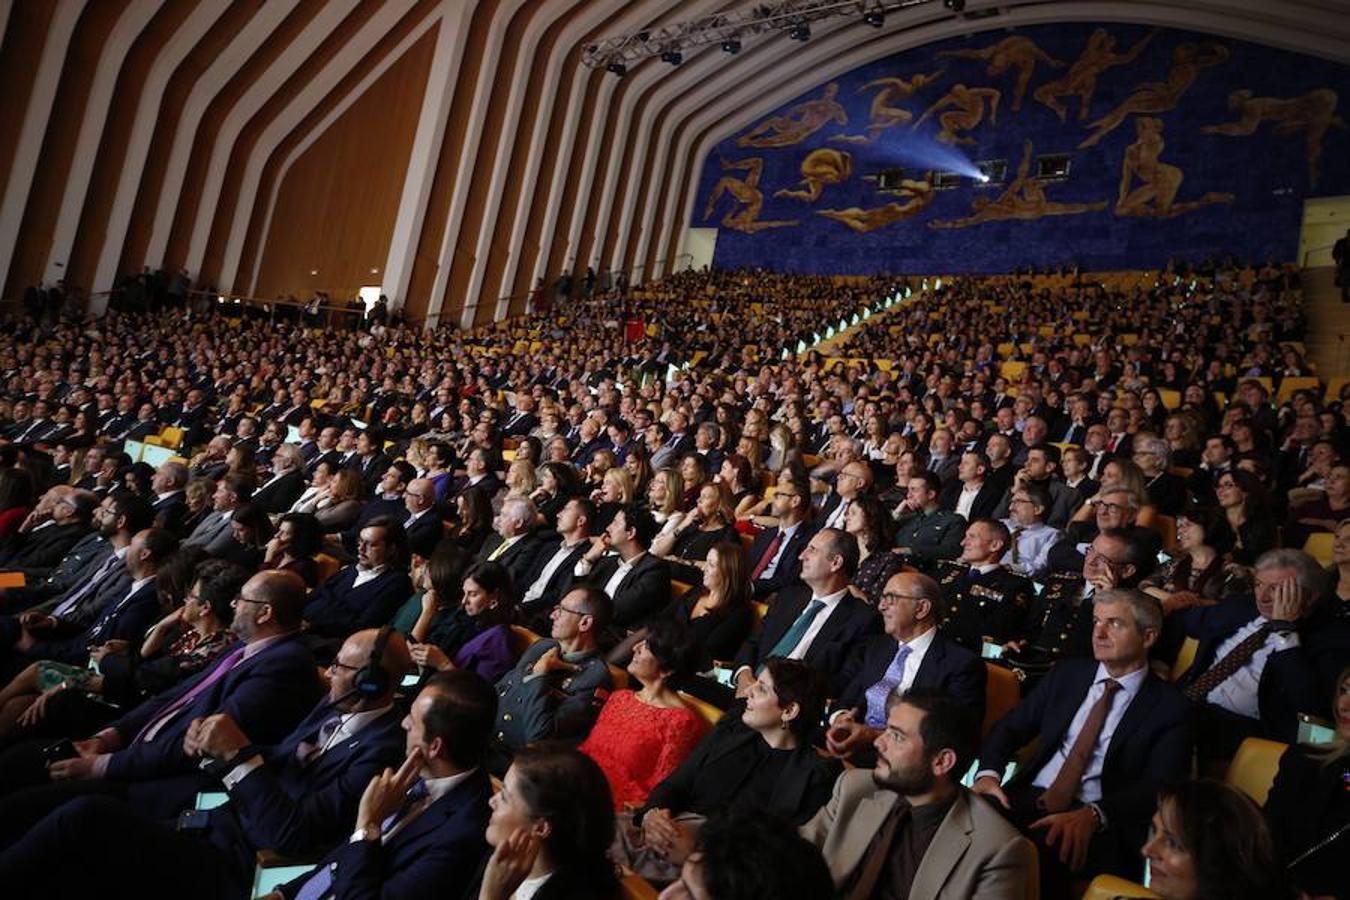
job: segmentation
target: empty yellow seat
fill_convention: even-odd
[[[1330,533],[1318,532],[1309,535],[1305,541],[1303,550],[1315,559],[1323,566],[1330,566],[1333,560],[1333,551],[1334,535]]]
[[[1225,783],[1244,792],[1259,806],[1264,806],[1279,767],[1280,758],[1288,748],[1287,744],[1260,738],[1245,738],[1233,758],[1225,775]]]

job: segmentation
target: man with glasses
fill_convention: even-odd
[[[436,509],[437,495],[435,483],[429,479],[415,478],[409,481],[402,494],[407,516],[403,523],[411,552],[424,558],[429,558],[445,532],[440,516]]]
[[[551,739],[579,739],[588,733],[614,685],[596,639],[611,619],[612,604],[608,596],[595,588],[579,587],[570,590],[551,611],[550,637],[535,642],[525,651],[517,665],[497,682],[498,707],[489,765],[498,775],[506,770],[514,753],[533,742]]]
[[[800,583],[801,566],[799,556],[811,535],[811,529],[806,520],[811,509],[808,489],[791,484],[784,478],[771,499],[771,513],[778,523],[776,528],[766,528],[760,531],[750,548],[747,559],[749,565],[753,596],[758,600],[768,600],[787,587]]]
[[[45,494],[32,514],[25,519],[18,532],[6,541],[0,552],[0,568],[7,571],[49,569],[56,566],[73,546],[89,532],[93,512],[99,501],[94,493],[59,484]]]
[[[408,572],[408,549],[406,535],[400,523],[389,517],[378,517],[362,528],[357,544],[357,563],[339,570],[315,589],[304,607],[306,641],[322,660],[330,659],[347,636],[361,628],[378,627],[391,621],[398,608],[414,591]]]
[[[1014,572],[1030,578],[1038,578],[1046,568],[1049,549],[1059,540],[1060,532],[1043,521],[1049,505],[1049,497],[1043,489],[1033,484],[1018,484],[1012,489],[1009,504],[1010,516],[1002,521],[1009,532],[1009,544],[1001,563]]]
[[[891,576],[881,593],[879,607],[885,633],[871,637],[858,646],[840,674],[838,682],[845,685],[830,716],[825,744],[833,756],[851,759],[855,765],[868,767],[876,760],[872,746],[886,725],[887,701],[892,692],[902,695],[914,688],[941,690],[970,708],[978,721],[982,720],[985,701],[986,668],[979,656],[940,634],[937,627],[942,590],[935,580],[919,573],[903,572]]]
[[[848,509],[857,498],[871,488],[873,478],[871,470],[867,463],[855,460],[844,465],[835,477],[833,489],[822,504],[819,515],[822,528],[834,528],[843,529]]]
[[[1118,484],[1103,485],[1096,495],[1087,501],[1093,512],[1092,520],[1071,522],[1065,530],[1062,538],[1050,548],[1047,560],[1051,572],[1074,573],[1081,571],[1085,554],[1098,534],[1109,529],[1123,529],[1134,530],[1139,510],[1139,500],[1129,488]]]

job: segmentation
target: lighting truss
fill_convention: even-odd
[[[583,63],[592,68],[618,71],[618,67],[667,54],[678,53],[707,45],[729,44],[739,48],[742,41],[752,36],[791,31],[821,20],[856,16],[860,22],[876,25],[876,17],[911,7],[933,3],[937,0],[779,0],[779,2],[758,3],[744,10],[710,15],[685,22],[644,29],[625,35],[606,38],[587,47],[583,55]]]

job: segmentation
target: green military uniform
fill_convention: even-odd
[[[919,512],[906,515],[898,521],[895,538],[895,547],[908,549],[917,562],[929,567],[939,560],[955,558],[961,554],[961,543],[966,527],[966,520],[955,512],[935,508],[932,512]]]
[[[560,645],[554,639],[544,639],[536,642],[527,649],[516,666],[497,683],[498,703],[497,722],[493,740],[492,769],[504,771],[514,753],[532,742],[545,739],[563,739],[580,740],[588,733],[613,687],[613,681],[608,667],[598,650],[592,653],[564,654],[563,660],[580,668],[574,673],[556,672],[540,676],[532,672],[535,663],[549,650]]]
[[[950,560],[938,563],[935,576],[943,590],[943,605],[939,615],[939,626],[945,636],[978,653],[985,638],[1000,644],[1023,637],[1029,608],[1033,597],[1033,588],[1029,580],[999,564],[983,574],[961,561]]]

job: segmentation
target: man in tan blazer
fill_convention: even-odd
[[[909,895],[910,900],[1037,900],[1039,892],[1036,848],[987,802],[959,785],[959,778],[973,760],[979,730],[968,709],[948,695],[921,689],[902,695],[893,690],[887,701],[887,727],[876,740],[877,762],[875,770],[851,769],[837,780],[831,801],[801,828],[802,835],[821,849],[834,881],[838,897],[850,900]]]

